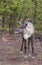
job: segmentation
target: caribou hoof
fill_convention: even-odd
[[[24,58],[27,58],[27,55],[25,54]]]
[[[31,56],[31,54],[28,54],[28,56]]]
[[[32,58],[34,59],[35,58],[35,54],[32,54]]]
[[[20,51],[20,55],[21,54],[24,52]]]
[[[32,56],[33,60],[35,57],[36,56]]]

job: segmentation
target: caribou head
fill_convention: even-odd
[[[16,28],[18,29],[14,32],[17,34],[22,34],[23,33],[23,29],[27,26],[27,23],[24,23],[20,22],[24,19],[22,18],[19,22],[18,20],[19,28]]]

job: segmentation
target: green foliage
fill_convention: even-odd
[[[35,28],[38,29],[42,29],[42,26],[39,25],[40,22],[42,22],[42,0],[0,0],[0,17],[4,16],[5,16],[5,25],[9,26],[9,21],[12,25],[13,23],[17,28],[18,24],[17,26],[17,20],[22,18],[23,17],[27,17],[31,18],[33,22],[35,21]],[[11,15],[11,20],[10,17],[10,13]],[[3,16],[1,16],[1,15],[2,15]],[[34,15],[35,15],[35,16],[34,17]],[[34,19],[35,19],[36,20],[34,20]]]
[[[35,27],[35,29],[40,30],[42,30],[42,25],[38,24],[36,24]]]

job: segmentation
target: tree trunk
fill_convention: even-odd
[[[35,4],[33,5],[34,7],[34,15],[33,13],[34,24],[36,22],[37,12],[37,0],[33,0],[31,1]]]
[[[2,19],[2,28],[4,28],[5,16],[3,16]]]
[[[10,18],[9,25],[9,33],[14,33],[13,26],[14,25],[13,22],[13,16],[14,15],[10,14]]]

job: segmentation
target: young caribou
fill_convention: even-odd
[[[30,43],[31,41],[32,52],[32,56],[34,52],[33,40],[34,28],[33,24],[29,21],[26,21],[26,22],[20,25],[20,26],[15,33],[20,34],[22,34],[22,43],[20,51],[22,51],[23,47],[24,44],[25,55],[26,53],[26,42],[28,39],[28,50],[29,52]]]

